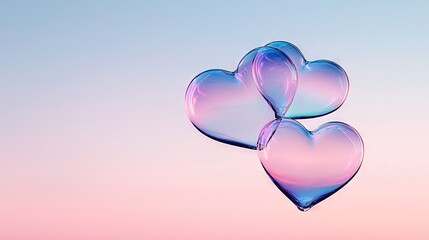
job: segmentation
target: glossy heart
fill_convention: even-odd
[[[325,60],[307,61],[299,49],[291,43],[281,41],[277,41],[266,45],[280,50],[288,56],[296,67],[298,75],[298,85],[294,99],[284,117],[287,118],[301,119],[322,116],[331,113],[340,107],[344,102],[348,94],[349,82],[347,75],[343,69],[337,64],[331,61]]]
[[[218,141],[233,145],[252,149],[256,149],[256,145],[259,133],[263,126],[268,122],[275,118],[274,112],[258,90],[254,82],[252,74],[252,62],[259,49],[254,49],[245,56],[240,62],[236,71],[232,72],[221,70],[209,70],[202,73],[195,77],[187,88],[185,99],[188,117],[197,129],[209,137]]]
[[[364,151],[362,139],[357,131],[349,125],[339,122],[331,122],[324,124],[314,131],[309,131],[302,125],[294,120],[286,119],[272,121],[263,128],[259,137],[257,148],[259,157],[265,170],[275,184],[300,210],[305,211],[309,209],[316,204],[330,196],[349,182],[357,172],[362,164]]]

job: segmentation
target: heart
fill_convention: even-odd
[[[290,43],[281,41],[277,41],[266,45],[280,50],[288,56],[296,67],[298,75],[298,85],[294,99],[284,117],[286,118],[301,119],[322,116],[330,113],[338,109],[344,102],[348,94],[349,86],[349,81],[346,72],[337,64],[331,61],[326,60],[308,61],[305,59],[302,53],[297,47]]]
[[[246,54],[239,64],[236,71],[232,72],[216,69],[206,71],[198,75],[193,79],[188,87],[185,95],[185,99],[188,117],[196,128],[205,135],[221,142],[233,145],[252,149],[256,149],[256,144],[260,131],[264,125],[275,117],[272,109],[267,103],[256,87],[252,74],[252,61],[261,48],[257,48]],[[263,47],[272,49],[283,54],[279,50],[268,47]]]
[[[337,122],[330,122],[324,124],[314,131],[308,131],[303,125],[296,121],[291,119],[280,119],[268,122],[261,131],[257,146],[258,155],[266,172],[274,183],[300,210],[305,211],[321,201],[329,197],[348,183],[355,175],[358,171],[362,163],[364,151],[363,142],[358,132],[353,128],[345,123]]]

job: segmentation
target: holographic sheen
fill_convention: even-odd
[[[349,182],[358,171],[363,161],[364,149],[362,140],[358,132],[350,126],[344,123],[338,122],[331,122],[324,124],[314,131],[309,131],[302,125],[296,121],[291,119],[280,119],[271,121],[262,129],[257,146],[258,155],[265,170],[274,183],[300,210],[305,211],[309,209],[316,204],[330,196]]]
[[[294,65],[288,57],[281,51],[277,49],[269,47],[261,47],[258,51],[253,61],[252,70],[253,74],[253,78],[258,89],[273,109],[277,118],[282,118],[285,114],[293,100],[297,86],[297,72]]]
[[[221,70],[208,70],[196,76],[192,81],[188,87],[185,96],[187,115],[195,127],[205,135],[221,142],[233,145],[252,149],[256,149],[256,145],[259,133],[264,125],[275,117],[273,111],[255,86],[252,74],[252,62],[259,49],[254,49],[245,56],[240,62],[236,71],[232,72]]]
[[[266,45],[280,50],[288,56],[296,67],[298,75],[298,85],[295,96],[288,110],[283,118],[303,119],[321,116],[331,113],[340,107],[344,102],[348,94],[349,86],[349,81],[346,72],[337,64],[331,61],[325,60],[307,61],[299,49],[291,43],[281,41],[277,41]]]

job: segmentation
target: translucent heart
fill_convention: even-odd
[[[295,94],[297,86],[297,73],[294,65],[290,59],[282,52],[277,49],[269,47],[261,47],[258,51],[253,61],[252,69],[255,82],[258,89],[273,109],[277,118],[282,118],[291,104]]]
[[[324,124],[314,131],[309,131],[302,125],[295,120],[287,119],[271,121],[263,128],[259,137],[257,148],[259,157],[265,170],[275,184],[300,210],[305,211],[309,209],[316,204],[330,196],[349,182],[358,171],[362,163],[364,151],[362,139],[357,131],[349,125],[339,122],[331,122]]]
[[[301,119],[322,116],[331,113],[340,107],[344,102],[348,94],[349,84],[348,78],[344,70],[337,64],[331,61],[324,60],[310,61],[305,60],[304,56],[298,48],[292,44],[287,42],[279,41],[266,45],[280,50],[288,56],[296,67],[298,75],[298,85],[294,99],[284,117],[287,118]]]
[[[263,126],[275,117],[273,111],[255,86],[252,74],[252,62],[259,49],[255,49],[250,52],[243,58],[238,66],[236,71],[232,72],[221,70],[209,70],[202,73],[195,77],[188,87],[185,96],[186,107],[188,116],[191,121],[197,129],[207,136],[221,142],[251,149],[256,149],[256,145],[259,133]]]

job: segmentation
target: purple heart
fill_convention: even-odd
[[[355,175],[362,164],[364,151],[363,142],[359,134],[355,129],[348,125],[340,122],[332,122],[324,124],[314,131],[309,131],[302,125],[296,121],[289,119],[275,120],[267,124],[262,130],[259,139],[257,148],[259,157],[265,170],[275,184],[299,209],[305,211],[333,194],[349,182]]]
[[[263,126],[274,118],[273,111],[259,92],[255,85],[252,74],[252,62],[260,48],[250,51],[240,62],[236,71],[232,72],[217,69],[205,71],[194,78],[188,87],[186,92],[185,99],[188,117],[197,129],[207,136],[221,142],[233,145],[252,149],[256,149],[256,145],[259,133]]]
[[[330,113],[338,109],[344,102],[348,94],[349,86],[349,81],[346,72],[337,64],[331,61],[325,60],[307,61],[299,49],[291,43],[281,41],[277,41],[266,45],[278,49],[287,55],[291,59],[297,70],[298,76],[298,85],[294,99],[284,117],[287,118],[301,119],[322,116]]]

